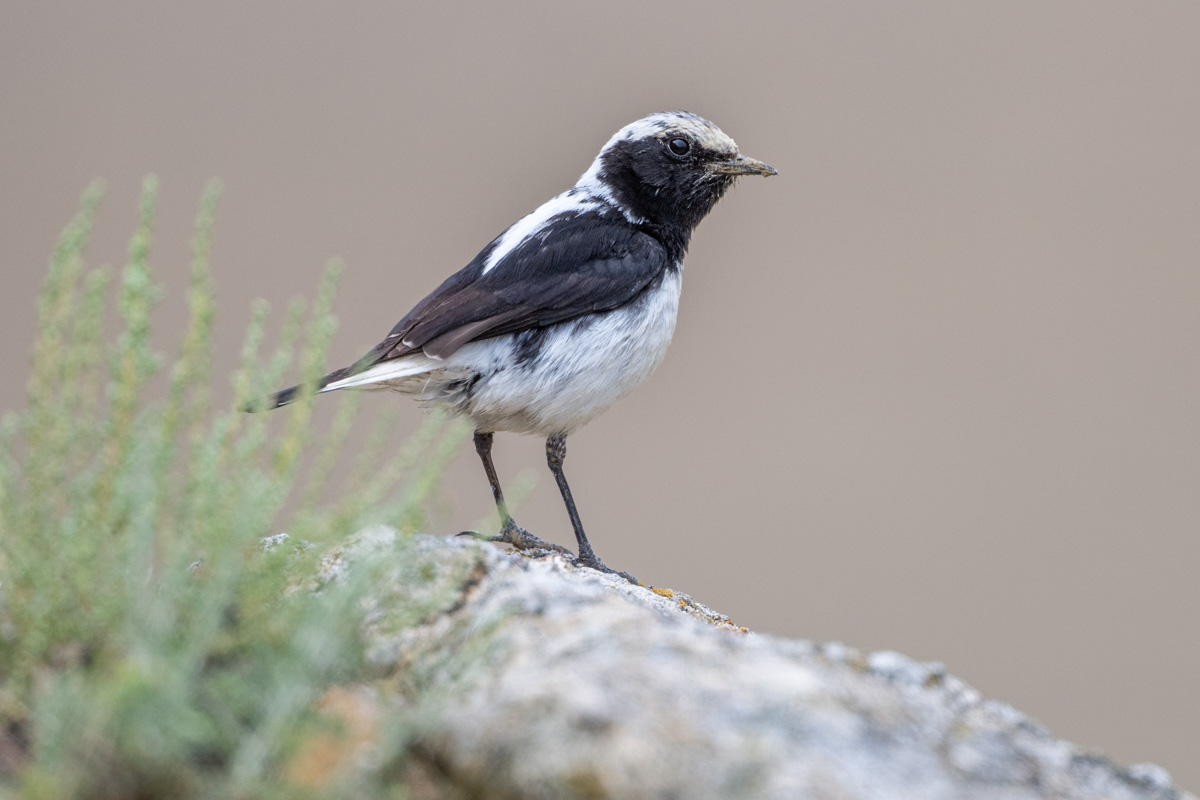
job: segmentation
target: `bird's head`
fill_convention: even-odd
[[[765,163],[739,154],[736,143],[711,122],[689,112],[665,112],[651,115],[625,126],[608,141],[577,186],[616,204],[628,217],[692,231],[739,175],[776,176],[777,171]]]

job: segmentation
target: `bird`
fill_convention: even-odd
[[[318,393],[351,388],[392,389],[417,398],[423,405],[466,418],[474,425],[474,445],[488,479],[500,520],[500,533],[486,538],[525,550],[571,552],[520,529],[508,510],[491,455],[495,432],[538,435],[546,440],[546,461],[562,496],[578,545],[575,563],[638,582],[629,573],[612,570],[599,559],[588,540],[563,470],[567,438],[644,381],[663,360],[674,333],[680,301],[684,258],[693,231],[740,175],[777,176],[775,168],[740,153],[736,143],[713,123],[688,111],[657,112],[624,126],[611,137],[576,183],[502,231],[467,264],[414,306],[377,345],[352,365],[329,373],[316,383]],[[294,385],[245,410],[275,409],[296,400],[306,388]]]

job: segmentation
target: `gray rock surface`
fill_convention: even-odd
[[[391,674],[389,685],[419,722],[417,761],[428,767],[415,792],[435,796],[553,798],[802,798],[850,800],[885,798],[1020,800],[1038,798],[1197,800],[1171,785],[1169,774],[1152,764],[1122,769],[1104,758],[1078,750],[1007,705],[986,699],[937,664],[919,663],[895,652],[864,653],[837,643],[822,645],[750,633],[682,594],[633,586],[606,574],[574,567],[559,555],[531,559],[471,540],[400,536],[376,527],[325,560],[325,579],[370,565],[372,593],[366,616],[372,644],[370,658]]]

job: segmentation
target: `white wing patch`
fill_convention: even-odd
[[[564,192],[548,201],[515,223],[499,236],[483,267],[482,274],[486,274],[523,242],[541,232],[547,225],[551,219],[565,213],[579,214],[597,207],[598,203],[594,198],[578,193]]]

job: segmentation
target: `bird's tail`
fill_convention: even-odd
[[[300,384],[274,393],[266,397],[249,401],[242,406],[240,410],[244,412],[255,412],[275,409],[291,403],[303,395],[306,385]],[[348,376],[352,369],[348,367],[337,370],[328,374],[319,380],[314,390],[318,393],[331,390],[328,386]]]
[[[406,378],[425,373],[441,365],[421,354],[416,357],[409,357],[379,362],[362,369],[362,362],[331,372],[319,380],[316,386],[316,393],[322,393],[350,387],[378,384],[387,385]],[[285,389],[258,400],[248,402],[241,407],[241,411],[252,412],[275,409],[293,402],[302,396],[306,388],[303,384]]]

